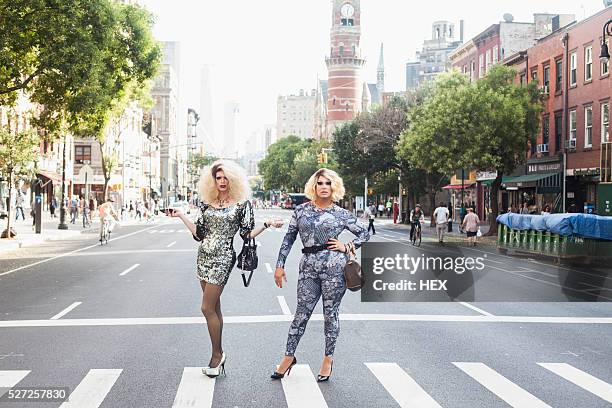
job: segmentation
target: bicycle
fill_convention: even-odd
[[[420,248],[422,237],[421,230],[421,226],[420,222],[416,223],[413,235],[412,234],[411,241],[413,246],[419,246]]]
[[[110,222],[108,218],[104,217],[101,222],[100,233],[100,245],[103,245],[104,243],[108,244],[111,232],[110,231]]]

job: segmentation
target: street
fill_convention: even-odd
[[[298,364],[288,377],[277,383],[269,378],[283,354],[288,329],[296,303],[296,277],[301,245],[297,240],[287,262],[288,284],[281,290],[272,281],[277,252],[287,227],[271,229],[258,237],[259,266],[249,287],[244,289],[239,270],[235,269],[222,297],[227,376],[209,380],[199,370],[209,362],[210,346],[201,307],[202,293],[194,273],[197,244],[179,221],[163,217],[154,224],[124,226],[114,233],[108,245],[98,246],[96,233],[5,253],[0,263],[0,393],[11,387],[68,387],[70,401],[61,407],[371,407],[375,406],[450,407],[603,407],[612,405],[611,304],[604,302],[526,302],[427,302],[361,303],[359,293],[346,292],[341,308],[341,329],[332,377],[327,384],[314,382],[323,355],[322,312],[320,302],[296,353]],[[548,300],[550,287],[557,289],[555,275],[568,268],[539,260],[502,255],[484,245],[471,250],[487,252],[487,265],[514,273],[487,274],[486,287],[499,291],[540,290]],[[407,243],[407,231],[381,223],[371,241]],[[273,216],[289,221],[290,210],[256,210],[258,224]],[[5,394],[1,407],[58,407],[60,403],[7,402]],[[438,245],[426,236],[420,250],[435,252]],[[347,241],[351,236],[345,232],[339,239]],[[599,296],[612,295],[603,288]]]

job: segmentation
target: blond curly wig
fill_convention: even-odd
[[[239,202],[243,201],[251,197],[251,193],[246,172],[243,168],[234,162],[226,160],[217,160],[209,166],[205,167],[202,171],[200,178],[198,191],[202,200],[206,203],[212,203],[218,199],[218,190],[216,184],[215,176],[218,171],[222,170],[225,176],[228,180],[228,190],[230,199]]]
[[[331,195],[332,201],[337,202],[343,198],[345,193],[345,189],[342,178],[334,171],[326,168],[321,168],[314,173],[309,179],[305,186],[305,196],[311,200],[315,200],[317,197],[316,193],[317,181],[322,176],[328,179],[332,182],[331,189]]]

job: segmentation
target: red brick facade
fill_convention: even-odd
[[[328,131],[330,135],[336,127],[345,122],[354,119],[361,109],[363,85],[360,74],[365,61],[361,56],[360,43],[361,28],[360,23],[360,0],[333,0],[330,56],[326,58],[328,70],[328,90],[327,111]]]

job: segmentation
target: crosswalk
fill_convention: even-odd
[[[372,382],[366,391],[370,395],[377,392],[386,392],[399,407],[437,408],[444,406],[436,398],[436,389],[421,386],[408,368],[403,368],[396,363],[382,362],[365,362],[366,372],[372,375],[367,380]],[[551,405],[504,376],[491,367],[481,362],[452,362],[451,366],[458,370],[479,385],[478,389],[485,393],[490,393],[502,403],[512,407],[545,408]],[[96,408],[102,405],[106,397],[112,393],[117,380],[124,374],[122,369],[91,369],[71,392],[67,401],[63,402],[60,408]],[[289,375],[281,380],[284,399],[288,408],[328,408],[321,386],[316,382],[315,373],[308,364],[296,364]],[[216,381],[231,381],[231,377],[218,379],[203,376],[201,367],[184,367],[175,395],[172,407],[212,407]],[[542,368],[542,381],[547,381],[546,373],[552,373],[562,379],[577,393],[581,388],[607,403],[612,404],[612,385],[567,363],[539,363],[533,363]],[[15,387],[30,374],[31,370],[0,370],[0,397],[9,389]],[[235,401],[238,406],[242,401]]]

